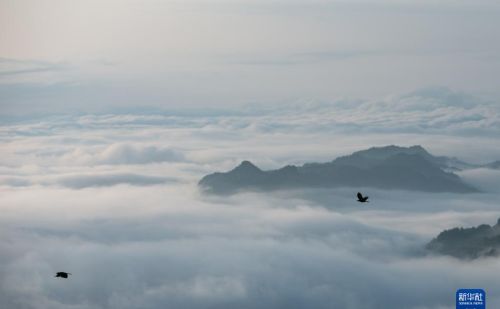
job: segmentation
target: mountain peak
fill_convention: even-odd
[[[235,167],[233,171],[261,171],[260,169],[251,162],[247,160],[243,160],[236,168]]]
[[[414,145],[407,148],[415,150],[419,151],[423,151],[428,152],[420,145]]]
[[[265,191],[294,188],[356,187],[373,187],[385,189],[392,189],[415,190],[433,192],[477,192],[477,190],[463,182],[457,175],[445,171],[441,168],[443,164],[440,157],[435,157],[430,154],[421,146],[402,147],[394,145],[382,147],[376,147],[356,152],[351,155],[338,158],[330,162],[306,164],[302,166],[287,166],[275,170],[263,171],[249,161],[243,161],[231,171],[224,173],[215,173],[207,175],[200,180],[200,185],[215,193],[229,194],[243,190],[260,190]]]
[[[377,151],[382,152],[392,152],[419,153],[423,153],[428,154],[428,151],[420,145],[415,145],[407,147],[395,145],[387,145],[389,146],[373,147],[372,147],[366,150],[362,150],[361,152]]]
[[[427,250],[435,253],[452,256],[464,259],[473,259],[490,256],[498,256],[500,252],[500,231],[498,227],[500,220],[498,218],[497,225],[491,226],[487,224],[483,224],[476,227],[464,228],[455,228],[443,231],[426,246]]]
[[[433,157],[426,149],[419,145],[415,145],[408,147],[399,146],[395,145],[387,145],[389,146],[376,147],[372,147],[368,149],[355,152],[351,155],[357,156],[361,156],[368,157],[375,159],[385,159],[391,156],[396,155],[401,153],[406,154],[414,154],[423,156],[427,158]]]

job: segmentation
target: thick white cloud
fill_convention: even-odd
[[[87,115],[75,117],[56,117],[39,122],[5,124],[0,129],[3,160],[0,169],[0,307],[16,308],[312,308],[340,307],[354,309],[389,308],[452,308],[455,289],[474,286],[487,289],[489,306],[500,306],[499,284],[495,274],[500,270],[500,264],[496,258],[467,262],[445,257],[427,255],[422,247],[442,230],[457,226],[475,226],[482,223],[493,224],[498,219],[497,190],[493,190],[498,175],[491,171],[478,170],[461,173],[465,180],[484,189],[483,194],[437,194],[355,188],[283,191],[266,194],[246,193],[228,197],[206,196],[197,190],[196,183],[204,174],[233,168],[242,159],[251,159],[264,168],[274,168],[290,163],[331,160],[336,156],[375,145],[396,144],[421,144],[437,154],[482,161],[499,158],[500,152],[492,137],[479,135],[474,129],[462,137],[447,123],[440,124],[441,133],[422,127],[410,133],[400,133],[403,124],[395,120],[398,113],[417,113],[413,124],[422,126],[424,114],[413,103],[396,108],[403,96],[379,102],[359,102],[356,108],[341,104],[312,104],[295,109],[279,108],[250,108],[245,111],[213,115]],[[479,101],[452,108],[445,102],[446,92],[426,98],[437,111],[443,108],[465,112],[487,106]],[[371,196],[371,204],[363,206],[355,202],[354,195],[359,189]],[[69,271],[74,275],[64,281],[53,278],[55,271]],[[353,116],[344,120],[360,130],[337,124],[339,114]],[[493,125],[482,130],[493,133],[498,129]],[[367,106],[373,109],[373,115],[363,115]],[[483,116],[495,119],[495,112]]]
[[[103,175],[80,175],[66,176],[58,179],[55,184],[57,184],[71,188],[79,189],[89,187],[103,187],[121,184],[127,184],[143,186],[146,185],[155,185],[175,181],[165,177],[137,175],[138,174],[105,174]]]
[[[98,149],[92,149],[90,150],[80,147],[62,156],[62,160],[69,162],[75,162],[83,164],[102,165],[138,164],[144,164],[181,161],[184,160],[183,155],[177,151],[171,149],[167,147],[160,147],[152,145],[139,145],[126,144],[112,144],[104,148]]]
[[[500,189],[498,185],[500,182],[500,170],[489,169],[483,168],[478,168],[480,169],[467,170],[459,173],[460,176],[467,181],[476,183],[479,188],[484,191],[489,192],[500,192]]]
[[[2,267],[1,302],[14,308],[56,308],[65,306],[79,308],[204,308],[213,306],[223,308],[289,307],[293,308],[341,306],[347,308],[451,308],[454,291],[464,286],[479,286],[487,289],[489,305],[494,306],[500,302],[495,274],[500,266],[497,258],[465,263],[451,258],[424,256],[421,248],[431,236],[417,231],[429,228],[437,230],[433,216],[446,220],[446,210],[457,211],[453,202],[443,197],[415,194],[404,210],[393,209],[385,202],[392,199],[395,205],[407,202],[405,193],[393,192],[389,198],[383,198],[384,190],[375,195],[378,200],[371,207],[379,211],[363,210],[342,190],[329,197],[332,204],[344,204],[338,210],[328,210],[314,203],[284,194],[272,195],[246,194],[229,198],[198,198],[192,187],[175,185],[165,187],[127,188],[122,187],[85,189],[77,191],[62,189],[41,189],[37,192],[12,191],[1,199],[2,205],[17,205],[3,208],[1,248]],[[67,282],[53,278],[54,271],[68,270],[74,274]],[[433,200],[435,211],[418,209],[419,205]],[[463,197],[463,202],[479,210],[474,197]],[[465,211],[459,220],[471,220],[470,212]],[[485,214],[474,222],[489,222]],[[428,217],[415,215],[423,211]]]
[[[141,164],[157,162],[172,161],[176,161],[182,159],[181,155],[167,148],[158,148],[154,146],[147,146],[142,148],[138,148],[128,145],[111,145],[102,152],[99,159],[98,159],[100,163],[115,164]]]

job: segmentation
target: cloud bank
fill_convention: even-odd
[[[2,216],[2,260],[1,301],[3,306],[16,308],[173,308],[181,306],[188,308],[260,308],[296,308],[341,306],[347,308],[451,308],[452,291],[462,286],[475,285],[487,287],[490,306],[500,303],[500,295],[495,292],[497,284],[494,269],[500,268],[497,258],[467,263],[451,258],[426,256],[420,251],[428,238],[413,229],[431,227],[435,222],[424,217],[399,227],[390,224],[382,225],[379,220],[385,219],[394,223],[412,217],[411,209],[421,203],[417,200],[400,214],[402,209],[391,211],[379,202],[367,215],[354,204],[341,211],[328,210],[306,200],[248,194],[223,201],[192,199],[197,194],[188,186],[171,185],[166,187],[92,188],[69,192],[64,189],[42,189],[38,192],[14,191],[2,199],[2,205],[7,205],[5,198],[34,217],[27,217],[8,207]],[[62,269],[73,272],[71,280],[62,282],[53,278],[54,272]],[[453,202],[433,197],[434,202],[449,210],[454,209]],[[330,199],[331,204],[341,202],[347,192],[334,193],[342,197],[338,200]],[[392,198],[402,202],[407,196],[393,193]],[[472,218],[465,211],[460,220]],[[491,214],[485,213],[478,220],[484,220]],[[437,207],[436,214],[441,215],[443,210]],[[38,198],[38,205],[34,204],[32,198]]]
[[[468,134],[460,134],[455,124],[439,122],[441,133],[424,126],[424,112],[410,104],[397,113],[389,113],[379,106],[377,122],[375,112],[365,116],[363,110],[372,103],[344,106],[340,103],[302,105],[302,109],[256,108],[213,115],[127,114],[60,116],[34,121],[4,123],[0,128],[3,158],[0,169],[0,307],[15,308],[322,308],[339,307],[353,309],[389,308],[434,309],[453,308],[452,300],[455,289],[473,286],[487,289],[489,306],[500,306],[499,284],[495,274],[500,270],[499,259],[490,258],[467,262],[449,257],[427,255],[423,247],[441,231],[457,226],[476,226],[483,223],[494,224],[498,216],[498,195],[496,174],[484,169],[470,170],[460,175],[471,183],[485,190],[481,193],[465,195],[376,190],[372,188],[347,188],[280,191],[263,194],[245,193],[227,197],[206,196],[197,190],[196,183],[202,176],[215,171],[229,169],[246,158],[266,169],[312,161],[325,161],[371,146],[393,144],[409,145],[421,144],[433,153],[487,162],[500,157],[495,138],[477,132],[497,130],[493,120],[479,131],[470,129]],[[418,130],[400,133],[404,121],[389,121],[399,113],[417,113],[408,122],[418,124]],[[462,103],[459,107],[446,106],[442,99],[435,99],[438,108],[477,111],[488,105]],[[371,203],[365,207],[354,201],[358,189],[370,196]],[[69,271],[74,275],[64,282],[53,277],[56,271]],[[338,113],[354,117],[338,124]],[[484,115],[494,120],[494,112]],[[353,130],[355,123],[363,129]],[[468,119],[460,127],[469,126]]]

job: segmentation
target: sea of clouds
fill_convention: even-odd
[[[459,172],[463,178],[484,192],[472,194],[428,193],[351,188],[280,191],[273,193],[245,193],[229,196],[209,196],[198,190],[197,181],[207,173],[230,170],[242,160],[250,160],[264,169],[315,161],[322,162],[372,146],[421,144],[433,154],[454,156],[477,164],[500,159],[500,147],[496,137],[500,132],[500,114],[496,105],[444,89],[435,88],[373,102],[308,102],[272,107],[261,106],[212,115],[201,113],[123,114],[57,116],[3,123],[0,127],[0,308],[345,308],[352,309],[385,308],[454,308],[454,292],[460,288],[484,288],[490,308],[500,307],[500,259],[490,258],[468,261],[428,254],[423,247],[441,231],[453,227],[495,223],[500,216],[499,171],[479,169]],[[365,206],[355,202],[354,197],[358,189],[369,195],[371,202]],[[67,271],[74,274],[67,280],[53,278],[56,271]]]

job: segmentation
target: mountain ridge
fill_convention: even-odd
[[[307,163],[300,166],[289,165],[275,170],[264,171],[249,161],[245,161],[230,171],[223,173],[215,173],[207,175],[199,181],[199,186],[208,192],[219,194],[230,194],[245,190],[260,191],[270,191],[280,189],[331,187],[373,187],[385,189],[398,189],[434,192],[454,192],[461,193],[478,192],[478,190],[462,181],[458,175],[448,171],[449,166],[445,164],[447,157],[437,157],[432,155],[421,146],[402,147],[392,145],[383,147],[375,147],[355,152],[350,155],[339,157],[329,162],[321,163]]]
[[[426,249],[432,253],[452,256],[463,259],[474,259],[482,257],[500,256],[500,218],[495,225],[491,226],[487,224],[482,224],[476,227],[472,227],[468,228],[458,227],[446,230],[440,233],[439,235],[426,245]]]

